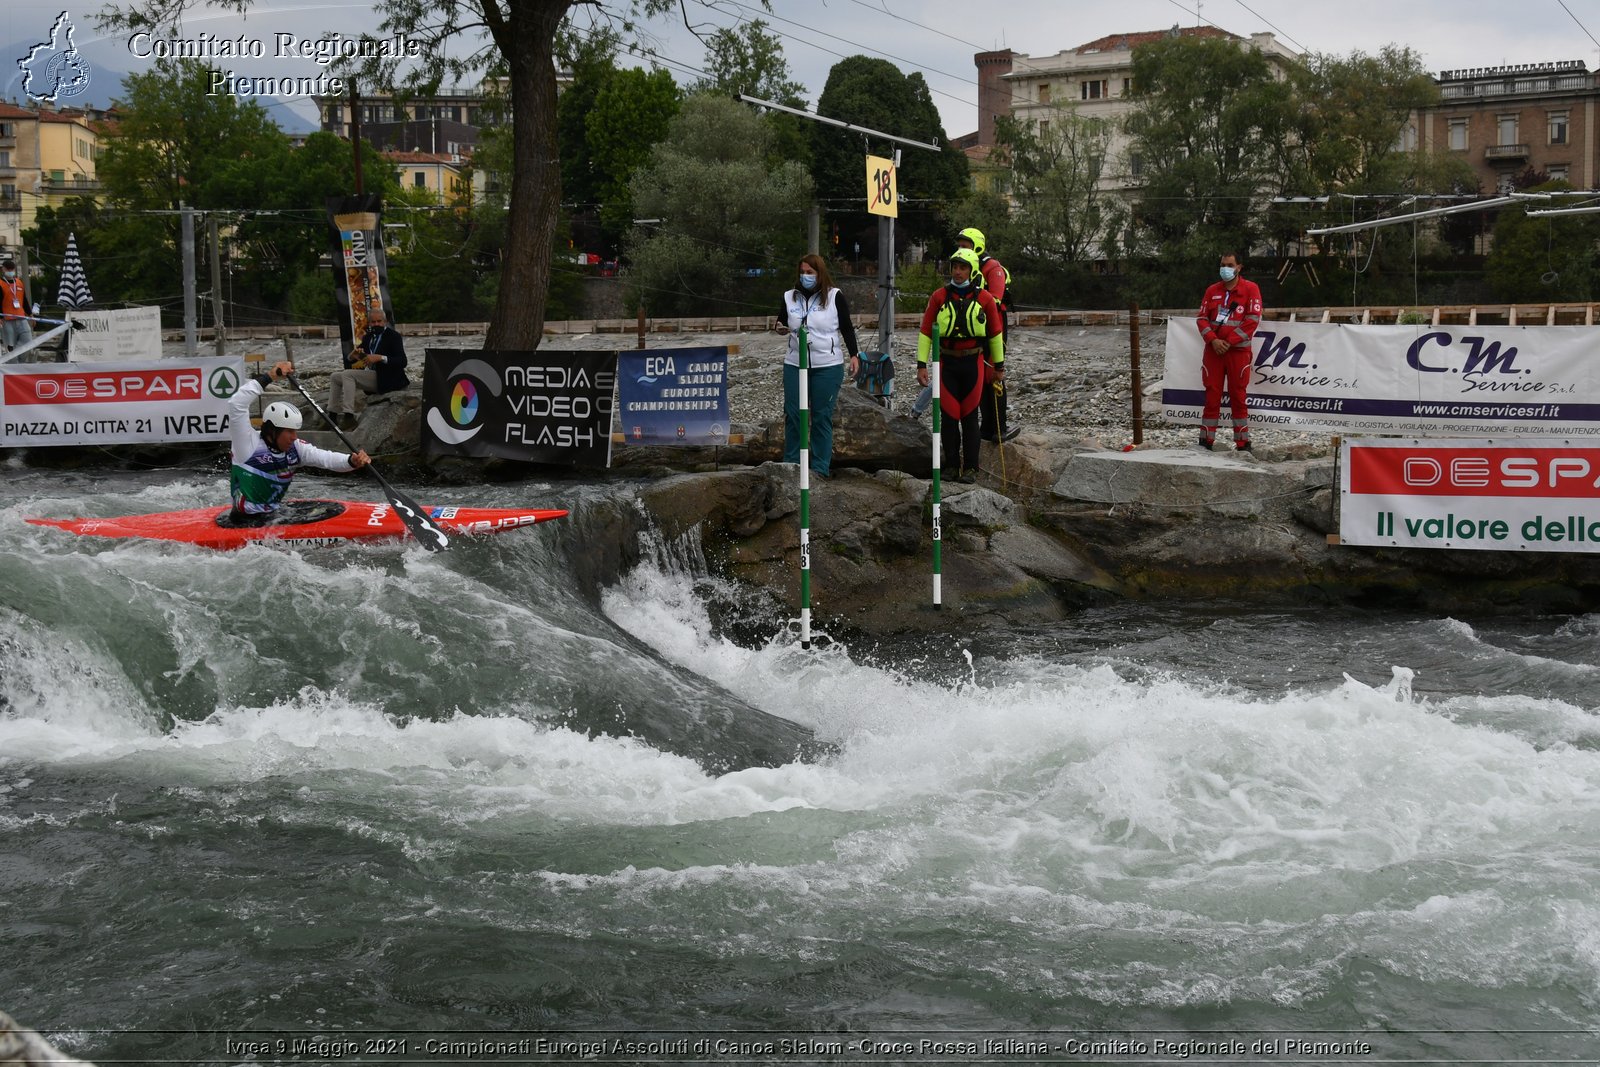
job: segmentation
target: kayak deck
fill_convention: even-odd
[[[230,522],[231,507],[214,507],[107,518],[27,518],[30,524],[53,527],[86,536],[176,541],[216,549],[236,549],[252,543],[281,542],[303,547],[338,544],[355,540],[408,538],[410,533],[389,503],[325,500],[288,501],[267,521],[258,525],[237,525]],[[445,531],[470,535],[500,532],[567,516],[566,509],[492,508],[437,506],[423,509]]]

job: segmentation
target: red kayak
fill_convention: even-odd
[[[255,542],[291,542],[298,546],[328,546],[355,540],[408,537],[409,531],[389,503],[318,500],[286,501],[267,524],[235,525],[230,522],[231,507],[216,507],[110,518],[51,519],[28,518],[29,523],[60,528],[77,534],[115,538],[142,538],[183,542],[215,549],[236,549]],[[567,516],[568,510],[483,508],[446,506],[421,509],[443,530],[463,534],[485,534],[522,527]]]

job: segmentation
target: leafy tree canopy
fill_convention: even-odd
[[[812,174],[819,197],[827,203],[831,215],[852,233],[877,225],[866,211],[864,157],[868,154],[891,157],[896,146],[904,149],[896,183],[902,197],[932,205],[902,204],[896,237],[937,239],[941,248],[955,246],[944,206],[965,197],[969,186],[967,158],[950,144],[921,73],[905,74],[887,60],[856,55],[834,64],[818,103],[818,114],[887,134],[942,146],[939,152],[907,147],[822,123],[812,123]]]
[[[753,271],[787,271],[803,250],[803,219],[812,197],[811,180],[799,163],[788,162],[773,168],[765,160],[771,131],[751,107],[719,96],[699,93],[686,100],[666,139],[654,147],[649,163],[636,173],[631,194],[638,212],[660,222],[640,226],[629,235],[628,248],[635,296],[656,312],[718,309],[725,314],[740,314],[739,280]]]

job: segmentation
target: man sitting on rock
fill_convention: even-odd
[[[354,429],[358,421],[355,411],[355,392],[357,388],[367,395],[388,393],[405,389],[410,383],[405,373],[406,359],[402,336],[387,326],[386,313],[380,306],[368,309],[366,332],[361,341],[344,359],[345,369],[331,375],[328,407],[330,415],[341,429],[348,431]]]

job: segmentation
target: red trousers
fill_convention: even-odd
[[[1202,417],[1202,435],[1208,442],[1213,440],[1220,421],[1221,399],[1225,386],[1229,396],[1235,446],[1250,442],[1247,409],[1247,392],[1252,362],[1252,351],[1247,348],[1236,348],[1220,355],[1210,348],[1209,343],[1203,355],[1202,379],[1205,395]]]

